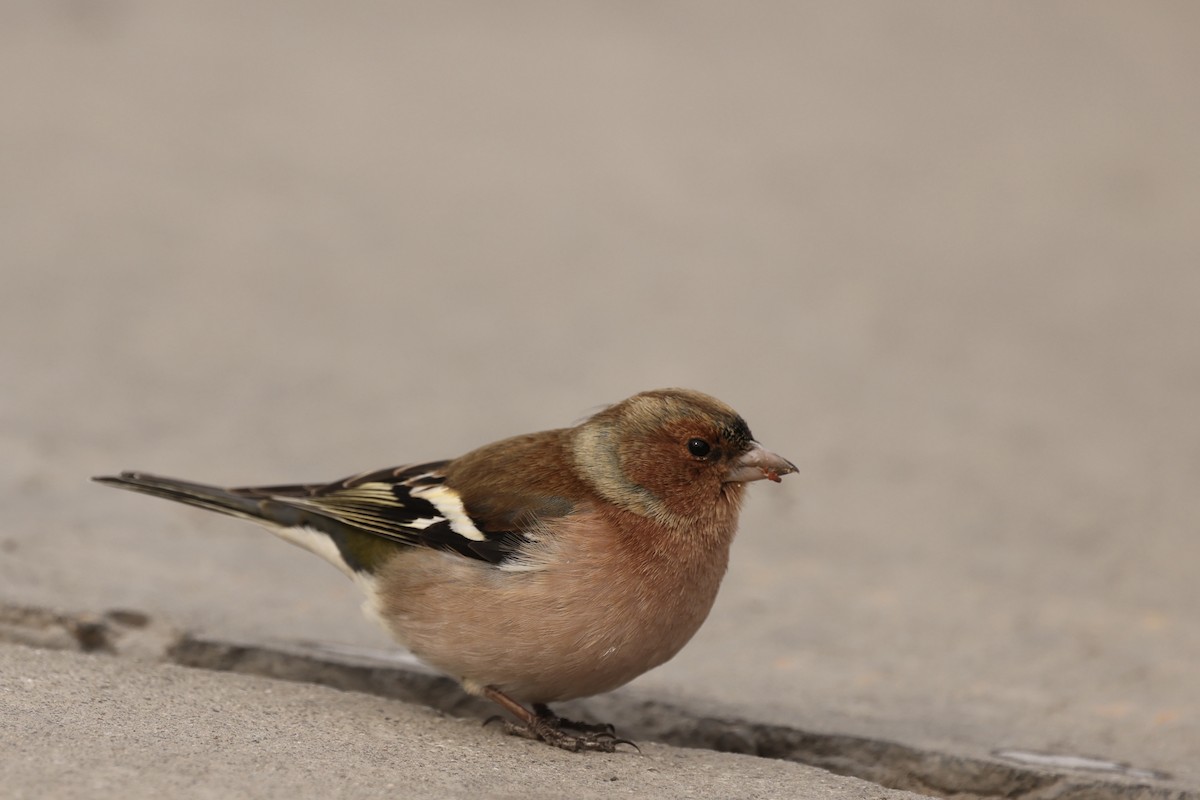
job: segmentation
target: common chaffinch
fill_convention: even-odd
[[[466,691],[492,700],[521,722],[506,726],[512,732],[570,750],[612,751],[619,742],[610,727],[568,722],[552,713],[545,704],[609,691],[673,657],[695,633],[711,609],[726,567],[747,482],[796,472],[794,464],[756,443],[742,417],[719,400],[692,390],[666,389],[641,393],[600,411],[578,425],[500,440],[454,459],[368,472],[335,482],[227,489],[129,471],[96,481],[255,521],[337,566],[367,593],[364,608],[420,659],[460,680]]]

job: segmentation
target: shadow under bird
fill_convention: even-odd
[[[796,472],[794,464],[759,445],[736,411],[714,398],[692,390],[664,389],[641,393],[608,407],[575,426],[514,437],[489,444],[454,459],[367,472],[332,483],[223,488],[130,471],[93,480],[258,522],[280,537],[325,558],[354,580],[368,596],[363,608],[421,660],[457,678],[467,692],[491,699],[519,721],[505,723],[508,731],[566,749],[611,752],[621,743],[610,726],[572,722],[556,716],[546,704],[610,691],[676,655],[711,611],[725,569],[747,483]]]

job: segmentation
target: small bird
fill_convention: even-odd
[[[691,389],[664,389],[640,393],[602,410],[576,426],[513,437],[481,447],[455,459],[371,471],[331,483],[222,488],[134,472],[93,478],[99,482],[247,519],[331,562],[359,585],[368,597],[363,609],[420,659],[458,679],[467,692],[490,699],[520,721],[506,724],[508,731],[564,749],[612,752],[619,743],[611,726],[572,722],[556,716],[546,704],[606,692],[669,660],[688,642],[710,612],[726,567],[746,484],[795,472],[796,466],[756,442],[743,418],[719,400]]]

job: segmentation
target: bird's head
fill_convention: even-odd
[[[778,482],[781,476],[797,471],[795,465],[756,442],[744,420],[733,409],[709,395],[686,389],[664,389],[639,393],[592,416],[573,431],[572,445],[577,466],[603,497],[631,511],[666,522],[686,523],[731,506],[735,512],[746,483],[766,478]]]

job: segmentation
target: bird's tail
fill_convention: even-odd
[[[323,558],[353,578],[359,577],[358,573],[369,572],[378,561],[380,547],[395,548],[391,543],[380,544],[383,540],[334,516],[303,506],[300,501],[321,486],[300,484],[262,487],[225,488],[136,472],[123,472],[116,476],[100,476],[92,478],[96,482],[162,498],[259,523],[283,539]]]
[[[265,511],[262,497],[248,496],[229,489],[136,472],[123,472],[116,476],[98,476],[91,479],[100,483],[163,498],[209,510],[259,522],[272,522]]]

